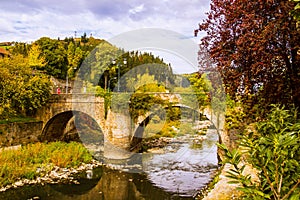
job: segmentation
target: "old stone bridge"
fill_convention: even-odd
[[[116,112],[112,110],[108,110],[105,117],[105,103],[103,97],[97,97],[93,94],[53,94],[48,104],[38,111],[36,115],[36,119],[42,122],[40,133],[37,138],[41,141],[75,140],[79,140],[89,147],[89,149],[95,152],[104,152],[106,158],[122,159],[130,156],[130,151],[134,150],[134,147],[142,140],[144,128],[149,122],[151,118],[151,113],[147,113],[145,117],[140,117],[135,123],[133,121],[128,113],[120,112]],[[215,125],[217,121],[216,117],[207,110],[205,110],[204,113]],[[188,106],[179,103],[171,105],[172,106],[194,110]],[[177,98],[175,94],[159,94],[172,100],[172,98]],[[222,129],[220,129],[220,136],[223,141]],[[199,115],[198,111],[193,110],[192,113]],[[110,151],[105,151],[106,147]]]
[[[104,99],[100,97],[95,97],[94,95],[84,94],[78,94],[74,95],[70,94],[53,94],[50,99],[47,105],[37,111],[36,118],[43,123],[42,131],[40,137],[39,137],[41,141],[46,141],[63,140],[66,134],[76,127],[76,123],[74,118],[79,117],[87,123],[98,126],[97,128],[105,127],[104,112]]]

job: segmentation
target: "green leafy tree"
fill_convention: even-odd
[[[193,73],[189,78],[194,93],[197,97],[198,102],[199,104],[199,108],[204,108],[208,105],[209,101],[209,91],[212,89],[211,84],[206,75],[207,74],[203,74]]]
[[[82,62],[84,58],[84,53],[79,47],[75,47],[74,43],[72,42],[70,42],[67,49],[67,58],[68,64],[67,69],[68,77],[71,78],[75,76],[75,71],[79,69]]]
[[[82,78],[89,81],[94,83],[96,85],[100,84],[101,87],[105,88],[107,81],[116,76],[118,66],[117,65],[113,65],[112,61],[120,56],[121,54],[120,50],[117,47],[113,46],[107,42],[101,42],[95,49],[88,57],[85,61],[86,64],[89,64],[90,68],[91,69],[87,69],[85,74],[81,74]],[[105,78],[104,76],[99,76],[104,74]]]
[[[126,84],[126,90],[129,91],[134,91],[135,89],[136,78],[132,77],[127,77]]]
[[[132,118],[135,122],[137,120],[139,116],[145,116],[145,115],[155,104],[159,104],[164,105],[166,102],[159,97],[156,96],[152,94],[136,93],[135,93],[131,96],[130,101],[129,110]]]
[[[15,112],[12,108],[12,103],[10,97],[11,97],[11,93],[13,93],[16,88],[13,87],[16,86],[10,83],[12,83],[10,79],[11,74],[9,70],[2,65],[3,60],[1,63],[0,61],[0,88],[1,92],[0,99],[0,115],[1,119],[3,119],[7,118],[12,115],[16,113]]]
[[[19,55],[17,54],[22,54],[23,56],[27,56],[28,54],[29,49],[29,45],[25,43],[21,42],[15,42],[14,41],[13,46],[10,50],[11,53],[12,51],[12,54]]]
[[[22,96],[19,101],[21,106],[21,110],[25,111],[26,115],[32,115],[35,111],[43,106],[48,100],[50,96],[50,85],[49,80],[45,75],[39,74],[38,74],[27,80],[24,86],[20,92]]]
[[[67,72],[67,68],[68,64],[67,55],[66,49],[64,48],[64,44],[60,41],[52,39],[45,37],[43,37],[36,41],[36,43],[40,46],[42,50],[42,54],[45,58],[47,62],[45,66],[45,70],[48,74],[53,76],[57,78],[65,79]]]
[[[133,87],[135,92],[130,98],[130,113],[133,119],[136,120],[140,116],[144,116],[155,104],[159,104],[163,106],[166,105],[166,101],[164,100],[160,97],[150,93],[155,92],[165,92],[166,90],[164,86],[160,86],[156,80],[155,81],[154,75],[144,74],[142,75],[137,75],[137,78],[135,79],[135,83]]]
[[[158,82],[155,79],[154,75],[150,75],[147,73],[146,73],[142,75],[138,74],[135,80],[135,84],[134,85],[135,91],[140,92],[158,92],[165,91],[164,87],[162,87],[162,90],[160,89],[161,87],[158,86]]]
[[[67,58],[69,66],[75,67],[73,66],[75,66],[73,62],[75,51],[76,48],[73,42],[70,42],[67,48]]]

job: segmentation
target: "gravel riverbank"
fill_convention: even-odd
[[[57,166],[52,167],[52,171],[46,172],[46,170],[42,168],[37,169],[37,171],[42,175],[37,177],[37,178],[33,180],[25,179],[21,179],[12,184],[8,185],[4,187],[0,188],[0,192],[3,192],[9,189],[20,187],[27,185],[42,184],[40,185],[49,184],[68,183],[79,184],[79,183],[74,177],[78,174],[84,172],[87,174],[87,177],[91,175],[93,169],[97,167],[99,167],[103,165],[104,164],[96,160],[92,160],[92,162],[87,164],[83,163],[77,168],[61,168]]]

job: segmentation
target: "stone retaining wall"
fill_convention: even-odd
[[[219,143],[226,145],[230,150],[236,148],[236,142],[238,138],[237,135],[238,135],[237,130],[227,130],[224,128],[225,122],[225,117],[224,113],[214,113],[211,109],[207,108],[205,108],[203,113],[214,125],[218,131],[219,137]],[[219,159],[223,160],[224,155],[223,157],[224,152],[220,149],[218,147],[218,153]]]
[[[39,121],[40,122],[17,122],[6,124],[0,124],[0,147],[4,147],[22,144],[25,144],[39,141],[38,139],[41,133],[43,125],[43,122]]]

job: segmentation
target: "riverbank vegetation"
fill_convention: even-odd
[[[234,168],[228,172],[228,176],[232,179],[231,183],[240,183],[241,185],[240,190],[244,192],[244,197],[248,199],[300,199],[300,190],[299,186],[300,182],[300,154],[299,150],[300,146],[300,121],[297,117],[297,112],[295,109],[291,110],[286,110],[282,107],[275,106],[265,120],[249,125],[245,131],[241,136],[239,143],[239,149],[231,151],[223,145],[219,146],[225,151],[225,163],[227,162],[232,164]],[[258,170],[258,180],[253,179],[250,174],[245,174],[244,171],[246,164],[241,165],[243,157],[246,158],[248,163]]]
[[[88,163],[92,161],[92,156],[88,151],[82,144],[74,142],[67,143],[59,142],[53,142],[48,144],[42,143],[38,143],[25,145],[17,149],[7,149],[1,150],[0,157],[0,188],[13,183],[21,179],[27,179],[32,180],[39,176],[42,176],[48,173],[52,170],[55,165],[61,168],[66,168],[77,167],[83,163]]]
[[[206,20],[199,24],[199,28],[195,30],[195,36],[200,31],[204,31],[208,34],[201,41],[202,48],[198,56],[208,53],[214,65],[200,65],[200,71],[216,71],[221,75],[225,91],[227,95],[227,108],[225,121],[225,129],[231,139],[238,138],[233,146],[220,146],[224,151],[224,161],[233,165],[227,176],[232,179],[231,183],[240,183],[238,189],[243,192],[241,199],[299,199],[300,181],[300,174],[299,167],[300,157],[299,152],[300,128],[299,124],[300,92],[299,84],[300,80],[299,66],[300,62],[299,2],[286,0],[268,1],[261,0],[248,2],[240,1],[228,1],[212,0],[211,9]],[[250,174],[245,174],[245,167],[248,163],[257,171],[256,175]]]

